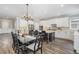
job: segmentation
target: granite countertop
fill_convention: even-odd
[[[53,29],[47,29],[46,32],[48,33],[60,31],[68,30],[70,28],[66,27],[57,27]]]

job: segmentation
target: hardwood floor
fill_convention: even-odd
[[[73,54],[74,53],[73,50],[73,42],[65,40],[57,39],[55,41],[47,44],[45,41],[43,44],[43,54]],[[0,54],[14,54],[14,52],[12,48],[12,39],[11,34],[0,34]],[[41,52],[39,51],[36,53],[39,54]]]
[[[0,54],[13,54],[14,52],[12,48],[12,39],[11,34],[0,34]]]
[[[69,41],[65,40],[57,39],[55,39],[55,41],[51,43],[47,44],[48,43],[44,43],[43,50],[45,54],[73,54],[74,52],[73,51],[74,47],[73,49],[73,43]]]

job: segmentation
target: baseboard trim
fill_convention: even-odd
[[[56,39],[60,39],[64,40],[62,39],[69,41],[73,42],[74,41],[67,38],[63,38],[55,37]]]
[[[79,54],[79,53],[77,53],[77,51],[78,50],[74,49],[74,53],[77,54],[78,54]]]
[[[9,33],[0,33],[1,34],[11,34]]]

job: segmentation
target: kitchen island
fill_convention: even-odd
[[[51,30],[47,30],[49,31],[46,31],[48,40],[48,42],[53,42],[51,41],[55,40],[55,31]]]

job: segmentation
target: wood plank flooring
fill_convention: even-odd
[[[56,41],[46,44],[48,43],[44,42],[43,47],[43,54],[73,54],[74,53],[73,50],[73,42],[71,42],[66,40],[58,39],[54,40]],[[12,39],[11,34],[0,34],[0,54],[14,54],[14,52],[12,48]],[[41,52],[39,51],[36,53],[39,54]]]
[[[12,48],[12,39],[11,34],[0,34],[0,54],[13,54],[14,52]]]
[[[73,43],[69,41],[58,39],[56,39],[55,42],[49,43],[50,44],[44,43],[43,50],[45,54],[73,54],[74,53],[73,50]]]

